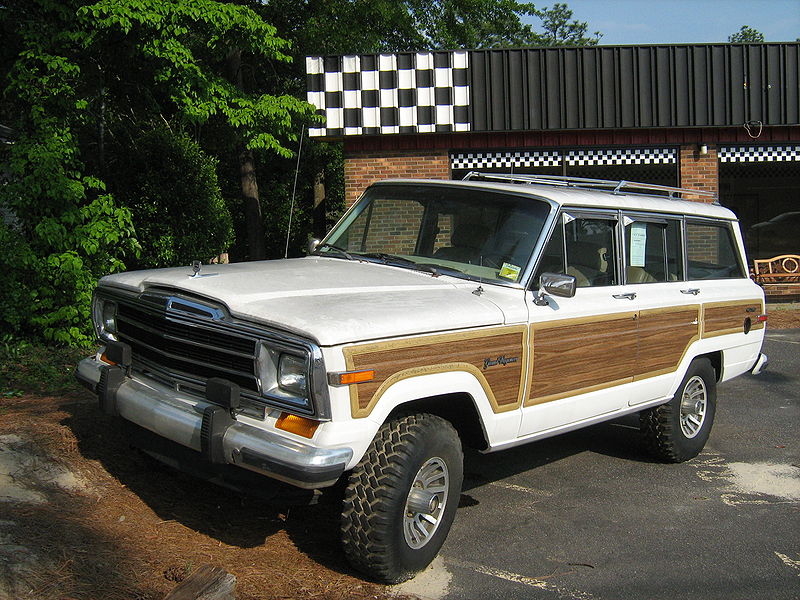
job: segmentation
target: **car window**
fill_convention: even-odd
[[[683,280],[683,268],[681,234],[681,223],[678,219],[660,218],[646,218],[626,217],[625,236],[626,262],[626,283],[650,283]]]
[[[377,185],[370,188],[355,207],[320,246],[319,254],[361,260],[377,261],[405,268],[416,268],[453,276],[497,283],[519,283],[551,209],[549,203],[528,197],[475,188],[451,188],[443,186],[399,185]]]
[[[687,222],[686,227],[688,270],[688,276],[690,280],[737,278],[745,276],[742,265],[737,252],[730,227],[726,224],[704,223]]]
[[[617,285],[616,262],[616,219],[579,217],[565,224],[564,228],[566,255],[566,273],[575,276],[577,287],[591,287],[611,285]]]

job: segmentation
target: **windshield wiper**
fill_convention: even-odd
[[[438,276],[439,272],[437,268],[430,264],[422,263],[418,263],[412,260],[391,254],[376,252],[359,254],[360,257],[376,259],[385,264],[392,266],[397,266],[403,268],[409,268],[426,272],[433,274],[434,276]]]
[[[314,254],[318,255],[322,255],[321,248],[327,248],[333,250],[341,256],[349,260],[357,260],[354,256],[342,248],[329,243],[323,243],[315,250]]]

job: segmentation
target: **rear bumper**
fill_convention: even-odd
[[[208,442],[208,434],[203,431],[206,409],[217,406],[202,399],[175,390],[152,380],[127,377],[120,367],[110,366],[91,357],[80,361],[74,375],[83,385],[98,395],[100,405],[105,412],[119,416],[157,435],[205,455],[210,462],[222,462],[240,467],[307,489],[325,487],[333,484],[339,479],[352,456],[351,448],[319,448],[234,419],[221,430],[216,430],[213,442]]]
[[[757,375],[764,371],[767,367],[768,363],[768,356],[762,353],[759,353],[759,356],[750,371],[753,375]]]

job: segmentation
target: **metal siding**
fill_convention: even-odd
[[[783,72],[787,78],[783,81],[782,90],[785,90],[785,111],[783,122],[787,124],[791,123],[795,124],[800,122],[800,46],[793,47],[789,46],[783,48],[784,52],[784,68]]]
[[[611,46],[472,51],[473,130],[496,131],[677,127],[738,126],[749,120],[763,121],[765,125],[792,125],[798,122],[798,56],[800,45],[791,43],[775,44],[728,44],[641,46]]]

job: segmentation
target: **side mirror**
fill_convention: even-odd
[[[576,289],[576,278],[570,275],[545,272],[541,274],[539,281],[539,293],[534,299],[535,305],[544,306],[550,304],[545,296],[545,292],[553,296],[569,298],[574,297]]]
[[[311,255],[312,253],[313,255],[316,250],[320,244],[320,240],[315,238],[310,240],[309,241],[307,247],[307,254]]]

